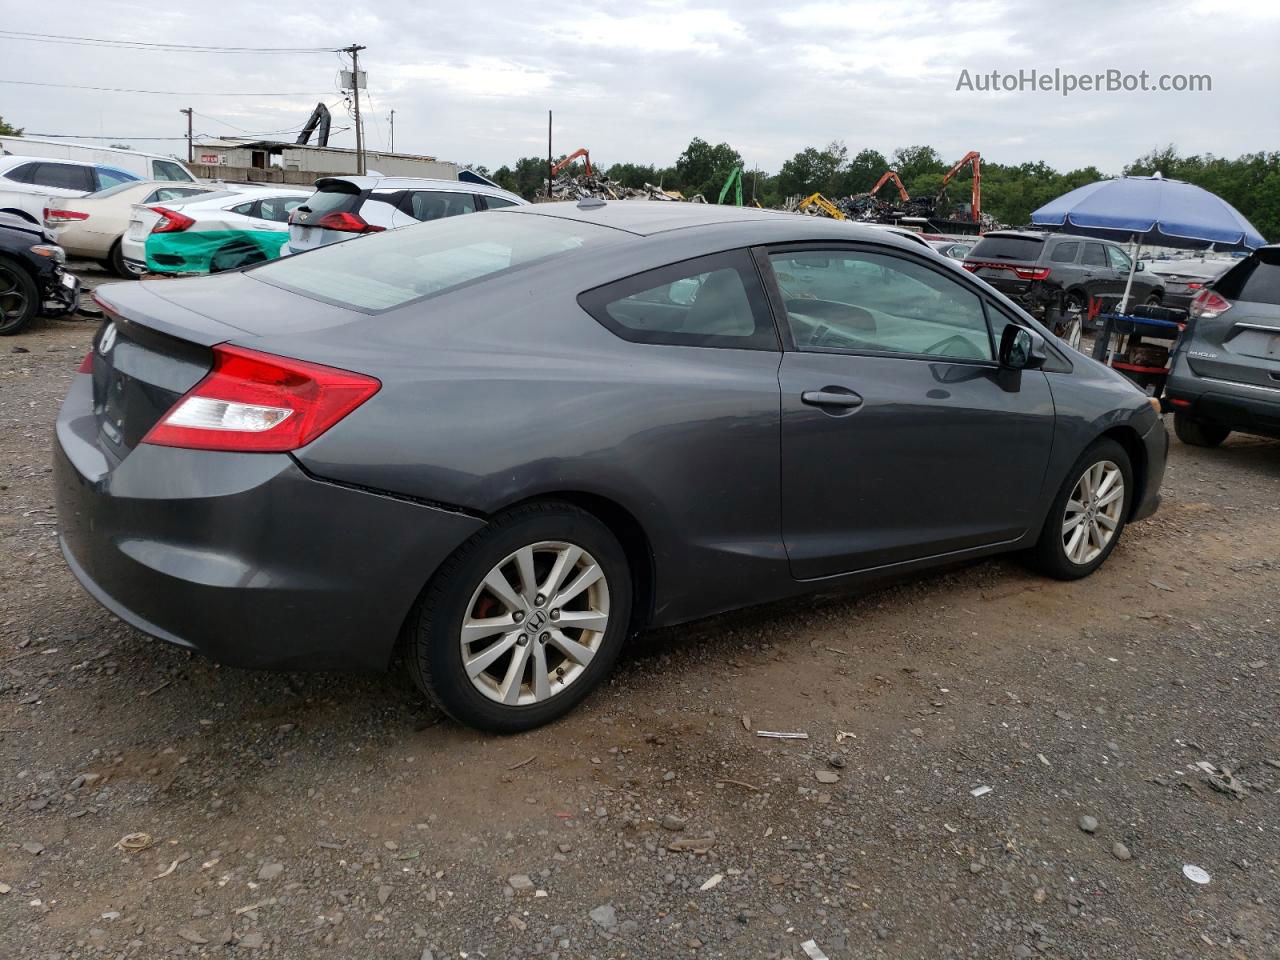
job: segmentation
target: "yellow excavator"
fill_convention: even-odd
[[[845,214],[821,193],[814,193],[800,202],[796,208],[797,212],[805,213],[810,206],[815,206],[826,216],[842,221],[848,219]]]

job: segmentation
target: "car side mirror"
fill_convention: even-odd
[[[1044,365],[1047,359],[1047,351],[1044,339],[1039,333],[1024,327],[1008,324],[1002,334],[999,355],[999,362],[1002,367],[1015,370],[1036,369]]]
[[[1140,261],[1135,264],[1135,272],[1145,272],[1145,266],[1144,262]]]

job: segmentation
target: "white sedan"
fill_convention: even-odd
[[[126,280],[138,275],[126,265],[121,250],[121,242],[129,224],[134,204],[152,205],[184,200],[214,192],[220,188],[192,183],[178,183],[166,181],[140,181],[120,184],[76,199],[50,199],[43,216],[45,226],[53,232],[59,245],[71,256],[100,261],[109,269]]]
[[[124,264],[138,272],[167,273],[212,273],[233,269],[276,258],[288,237],[288,214],[314,191],[276,186],[249,186],[229,185],[216,192],[181,201],[157,205],[135,204],[121,247]]]

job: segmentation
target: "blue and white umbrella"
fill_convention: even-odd
[[[1211,248],[1222,251],[1251,250],[1265,244],[1263,237],[1239,211],[1213,193],[1183,181],[1165,179],[1158,173],[1150,177],[1123,177],[1097,182],[1072,190],[1031,213],[1032,224],[1050,230],[1134,244],[1131,268],[1120,310],[1122,314],[1127,306],[1139,247],[1144,244],[1191,249]]]

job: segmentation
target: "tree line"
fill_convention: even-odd
[[[844,143],[836,140],[823,147],[808,147],[794,155],[772,174],[753,169],[743,170],[743,195],[767,207],[781,207],[787,198],[820,192],[832,199],[868,191],[888,168],[897,171],[912,198],[937,196],[950,165],[935,148],[924,145],[897,148],[888,156],[869,148],[852,153]],[[1173,145],[1151,151],[1123,168],[1123,174],[1148,175],[1155,172],[1202,186],[1237,207],[1267,239],[1280,239],[1280,151],[1245,154],[1233,160],[1208,154],[1182,156]],[[1042,161],[1011,165],[982,160],[982,209],[1010,226],[1027,225],[1032,211],[1066,192],[1108,176],[1092,165],[1061,173]],[[731,171],[743,163],[740,153],[727,143],[712,144],[696,136],[670,167],[625,162],[594,166],[598,173],[635,189],[649,183],[690,196],[699,193],[714,203]],[[476,167],[507,189],[530,199],[545,189],[546,157],[523,157],[512,166],[504,165],[490,173]],[[966,167],[948,184],[947,200],[958,203],[968,199],[971,171]],[[892,184],[881,189],[886,200],[894,195]]]

